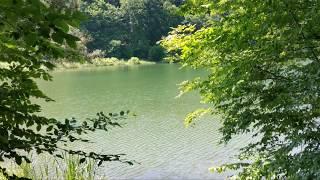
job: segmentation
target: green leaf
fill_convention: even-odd
[[[103,161],[101,161],[103,160],[99,161],[98,166],[99,167],[102,165]]]
[[[67,33],[69,32],[69,25],[63,20],[59,19],[55,19],[53,22],[55,26],[64,32]]]
[[[76,41],[79,41],[80,39],[78,37],[68,34],[64,36],[66,37],[65,38],[68,45],[72,48],[76,48],[77,46]]]
[[[79,162],[81,163],[79,164],[83,164],[86,160],[85,158],[81,158]]]
[[[63,34],[58,31],[54,32],[51,36],[51,38],[56,42],[60,44],[62,44],[64,40]]]
[[[41,124],[38,124],[36,128],[37,131],[40,131],[42,127]]]
[[[19,156],[15,156],[15,162],[19,165],[23,164],[22,163],[22,158]]]
[[[49,126],[46,130],[48,132],[52,131],[53,127],[53,125]]]
[[[8,142],[8,136],[5,136],[0,134],[0,144],[8,144],[9,140]]]

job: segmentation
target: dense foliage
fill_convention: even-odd
[[[38,115],[41,110],[40,106],[33,103],[35,99],[51,101],[38,87],[35,81],[41,79],[48,81],[52,79],[48,73],[48,69],[52,69],[53,65],[48,60],[52,58],[64,57],[65,47],[74,48],[79,39],[69,33],[69,29],[74,26],[78,26],[83,15],[77,11],[73,9],[53,7],[38,0],[1,0],[0,7],[0,119],[0,161],[7,161],[13,160],[18,165],[25,161],[30,164],[30,159],[26,156],[28,152],[47,153],[60,158],[63,151],[82,156],[81,162],[83,162],[88,158],[96,159],[100,161],[122,161],[119,155],[106,155],[69,149],[67,144],[75,141],[88,142],[88,139],[82,139],[79,135],[100,129],[105,130],[111,126],[120,126],[115,120],[120,118],[124,118],[124,111],[120,115],[97,113],[98,117],[86,120],[80,123],[74,119],[59,121],[53,118],[49,118]],[[15,175],[8,174],[2,163],[0,169],[3,174],[9,178],[16,178]]]
[[[223,114],[221,131],[223,134],[222,142],[227,142],[239,134],[248,133],[253,136],[253,141],[242,150],[238,158],[250,160],[215,168],[215,170],[221,171],[227,168],[240,169],[239,178],[244,179],[250,178],[257,179],[265,178],[270,179],[320,179],[320,98],[319,94],[320,80],[320,27],[319,23],[320,13],[320,0],[276,0],[254,1],[210,0],[188,0],[182,9],[188,15],[211,16],[202,28],[195,26],[181,26],[174,30],[162,43],[170,51],[176,55],[183,65],[188,66],[207,69],[211,74],[205,79],[198,79],[183,83],[182,88],[185,92],[196,89],[200,90],[203,100],[213,105],[211,110],[199,110],[188,118],[188,123],[192,123],[195,116],[207,112]]]
[[[171,27],[175,27],[183,19],[178,15],[176,6],[180,5],[183,1],[157,0],[126,0],[116,1],[97,0],[93,1],[89,1],[83,4],[81,10],[87,14],[88,14],[89,18],[85,24],[84,22],[83,29],[92,37],[92,41],[87,44],[89,51],[100,49],[106,52],[106,57],[114,57],[127,59],[131,57],[136,57],[144,59],[159,60],[163,58],[164,51],[156,44],[161,38],[167,34]]]

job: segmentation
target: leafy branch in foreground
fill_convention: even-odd
[[[209,70],[210,74],[206,79],[197,79],[183,84],[182,91],[199,90],[204,101],[212,105],[212,111],[223,115],[221,131],[223,135],[222,142],[226,143],[236,135],[250,133],[254,141],[241,150],[239,158],[247,163],[228,164],[224,166],[212,169],[220,172],[229,169],[239,169],[238,178],[243,179],[320,179],[320,98],[319,94],[320,80],[320,27],[319,23],[320,13],[320,0],[277,0],[255,1],[203,0],[187,0],[182,10],[189,15],[207,14],[213,17],[200,29],[195,25],[181,26],[176,29],[161,43],[170,51],[179,55],[179,59],[184,66]],[[188,123],[193,123],[195,112],[187,119]]]
[[[30,164],[30,159],[25,155],[29,152],[44,153],[48,153],[53,156],[62,157],[58,154],[64,151],[70,154],[79,155],[84,158],[91,158],[100,161],[100,165],[103,161],[119,161],[130,164],[132,163],[121,160],[121,154],[109,155],[99,154],[92,152],[88,152],[71,150],[60,144],[66,144],[77,141],[88,142],[88,140],[80,137],[80,135],[97,130],[106,130],[110,127],[115,126],[120,126],[115,120],[126,117],[126,112],[121,112],[119,116],[114,114],[106,115],[99,112],[97,118],[88,119],[81,124],[74,119],[68,120],[62,122],[53,118],[49,118],[38,115],[41,110],[40,106],[32,102],[33,99],[41,99],[47,101],[53,101],[38,88],[35,80],[42,79],[48,81],[52,79],[48,71],[54,68],[53,64],[48,60],[63,57],[65,47],[76,48],[79,38],[69,34],[70,27],[77,27],[84,16],[74,9],[62,8],[54,8],[40,0],[1,0],[0,7],[0,120],[0,161],[8,161],[12,160],[19,165],[24,161]],[[4,167],[0,165],[1,172],[10,179],[18,178],[15,174],[9,175]],[[86,161],[83,158],[81,162]]]

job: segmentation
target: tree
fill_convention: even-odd
[[[76,43],[79,39],[69,33],[70,27],[79,25],[81,19],[83,19],[83,15],[74,9],[62,8],[54,8],[46,4],[39,0],[2,0],[0,4],[0,59],[1,63],[0,70],[0,161],[14,160],[15,163],[19,165],[24,161],[30,164],[30,160],[25,154],[29,152],[43,153],[62,158],[61,153],[66,152],[70,154],[80,155],[82,163],[89,157],[100,161],[99,165],[104,161],[121,161],[131,164],[131,162],[123,161],[120,154],[110,155],[99,154],[92,152],[87,152],[80,150],[71,150],[66,144],[76,141],[88,142],[88,139],[84,139],[79,135],[98,130],[106,130],[110,127],[115,126],[121,126],[115,120],[125,117],[125,113],[121,111],[120,115],[112,114],[106,115],[102,113],[98,113],[96,118],[89,119],[80,123],[74,119],[67,119],[63,121],[38,115],[42,108],[38,105],[33,103],[33,99],[41,99],[47,101],[53,101],[38,88],[35,80],[42,79],[48,81],[52,79],[48,72],[55,66],[48,59],[64,57],[64,47],[76,47]],[[19,178],[14,175],[10,175],[4,167],[0,165],[0,170],[8,179],[14,179]]]
[[[184,66],[207,69],[211,74],[205,79],[197,79],[182,84],[183,93],[192,90],[199,90],[204,101],[212,105],[212,109],[198,110],[186,119],[187,124],[194,123],[194,116],[208,112],[223,114],[221,131],[223,135],[222,142],[226,143],[236,135],[247,133],[252,135],[253,141],[242,150],[238,157],[242,160],[247,159],[241,163],[228,164],[212,170],[222,171],[228,168],[241,170],[238,176],[242,179],[250,178],[255,179],[320,179],[320,108],[319,104],[320,70],[320,26],[318,22],[320,15],[320,1],[316,0],[302,1],[298,0],[234,1],[190,0],[184,5],[183,10],[187,15],[197,15],[210,14],[211,18],[202,28],[197,29],[195,25],[187,26],[181,26],[174,30],[162,43],[168,50],[176,53]]]
[[[149,59],[151,59],[155,61],[161,61],[165,56],[165,52],[164,48],[158,45],[151,47],[149,51]]]
[[[124,20],[124,16],[122,11],[120,8],[106,2],[102,0],[97,0],[90,3],[86,3],[82,5],[82,11],[90,17],[84,22],[81,29],[85,30],[89,33],[93,40],[87,43],[87,48],[88,46],[89,51],[93,51],[97,49],[101,49],[101,50],[105,51],[112,56],[118,57],[125,56],[127,52],[123,51],[122,48],[124,46],[128,27],[126,25],[126,21]]]
[[[131,57],[148,58],[149,49],[155,45],[160,39],[170,31],[170,27],[174,27],[182,20],[181,16],[177,14],[177,7],[169,1],[160,0],[123,0],[119,1],[119,6],[115,6],[108,1],[101,0],[97,0],[90,3],[85,3],[82,8],[84,12],[88,14],[90,18],[88,20],[83,26],[95,40],[88,43],[88,48],[92,51],[96,49],[100,49],[105,50],[108,57],[114,57],[127,59]]]

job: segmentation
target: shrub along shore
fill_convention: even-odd
[[[56,65],[56,69],[71,69],[90,68],[96,67],[113,66],[128,66],[143,65],[147,65],[156,64],[156,62],[150,61],[142,60],[136,57],[133,57],[128,60],[120,59],[113,57],[109,58],[96,58],[89,61],[81,62],[76,62],[61,60],[55,62],[54,64]]]
[[[142,60],[136,57],[133,57],[128,60],[120,59],[113,57],[109,58],[97,58],[87,61],[68,61],[64,59],[57,60],[53,61],[54,66],[55,64],[55,69],[53,70],[63,70],[74,69],[93,68],[98,67],[117,66],[129,66],[148,65],[152,65],[157,63],[153,61]],[[9,68],[10,65],[7,63],[0,63],[0,68]]]

